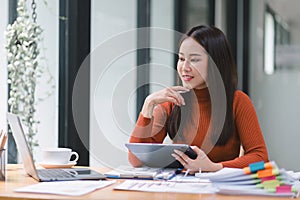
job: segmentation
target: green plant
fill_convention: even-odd
[[[36,111],[35,104],[36,106],[35,93],[37,80],[41,75],[43,71],[38,62],[39,49],[38,44],[41,40],[42,29],[35,21],[30,18],[26,4],[26,0],[19,0],[17,10],[18,16],[13,24],[7,26],[6,34],[6,43],[5,47],[7,51],[8,67],[8,82],[10,90],[9,95],[8,103],[10,107],[10,112],[17,114],[22,118],[23,123],[27,128],[27,140],[32,151],[34,146],[38,146],[38,142],[34,138],[37,132],[37,124],[39,123],[34,116]]]

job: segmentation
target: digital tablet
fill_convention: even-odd
[[[179,150],[183,152],[191,158],[194,159],[198,156],[197,155],[188,144],[168,144],[146,143],[126,143],[125,145],[145,166],[159,168],[183,168],[182,164],[178,161],[171,155],[174,151],[175,149]]]

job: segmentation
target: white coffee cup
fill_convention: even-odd
[[[54,164],[67,164],[71,162],[76,162],[79,158],[79,157],[78,153],[69,148],[44,148],[46,149],[42,149],[42,155],[43,163]],[[75,156],[75,157],[72,161],[71,158]]]

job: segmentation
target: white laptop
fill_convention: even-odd
[[[36,169],[31,152],[30,152],[29,148],[22,126],[20,119],[17,115],[11,113],[7,113],[7,119],[12,131],[12,133],[16,143],[18,151],[20,154],[24,165],[24,169],[28,175],[39,181],[55,181],[78,180],[96,180],[105,179],[106,176],[93,170],[86,168],[66,168],[44,169]]]

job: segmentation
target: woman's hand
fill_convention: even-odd
[[[197,158],[196,159],[192,159],[187,156],[184,152],[178,150],[174,150],[174,152],[172,155],[175,159],[179,161],[184,167],[184,168],[189,170],[189,173],[193,174],[199,172],[200,170],[203,171],[217,171],[223,168],[222,164],[212,162],[202,150],[195,146],[192,146],[192,148],[195,152],[197,154]]]
[[[143,107],[141,111],[142,115],[145,117],[151,118],[152,116],[154,107],[159,104],[166,102],[172,102],[177,105],[180,106],[185,105],[184,99],[180,93],[184,93],[189,91],[190,90],[182,86],[175,86],[173,87],[165,88],[165,89],[155,92],[149,95],[145,100]]]

